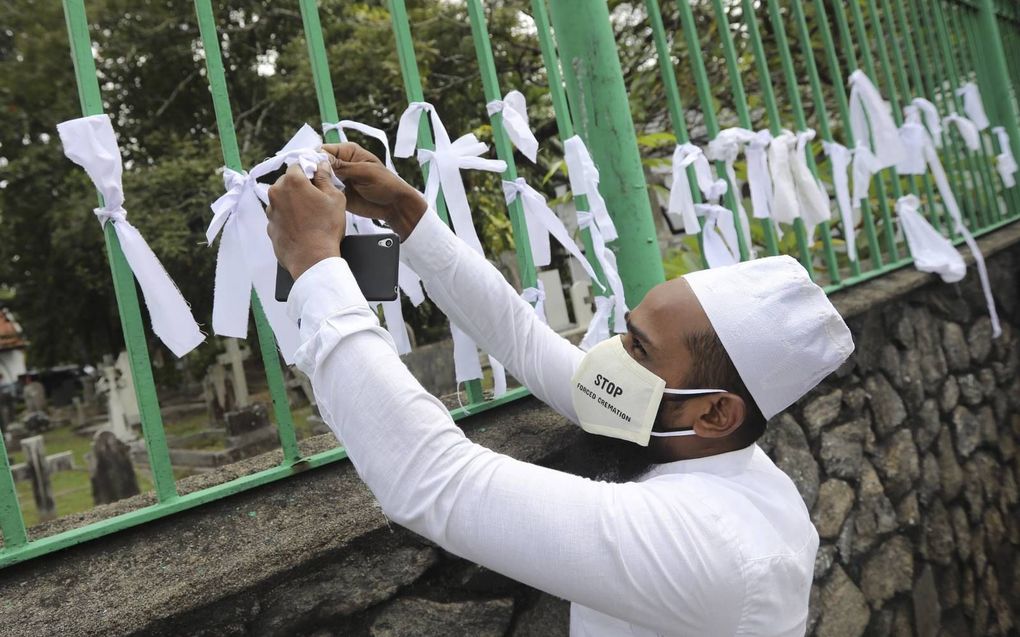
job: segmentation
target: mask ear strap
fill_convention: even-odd
[[[673,389],[667,388],[663,390],[663,400],[672,401],[680,401],[685,400],[689,397],[693,396],[723,393],[727,393],[727,390],[715,389]]]
[[[675,437],[690,436],[697,435],[693,428],[689,429],[675,431],[663,432],[650,432],[650,435],[656,437]]]

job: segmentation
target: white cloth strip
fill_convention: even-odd
[[[929,141],[924,147],[925,155],[946,209],[953,221],[955,229],[963,238],[974,258],[978,271],[979,277],[992,325],[993,337],[1001,336],[1001,328],[983,255],[977,243],[963,221],[962,214],[951,188],[946,174],[933,144]]]
[[[255,289],[285,362],[292,365],[299,342],[298,326],[287,316],[286,304],[275,300],[275,285],[277,262],[267,231],[268,222],[263,206],[268,204],[268,185],[257,183],[258,179],[286,165],[299,164],[307,178],[313,176],[319,162],[328,160],[328,155],[318,150],[323,140],[312,127],[305,123],[279,152],[255,166],[247,173],[224,168],[225,194],[210,205],[214,214],[206,235],[210,246],[218,234],[222,234],[217,259],[213,306],[213,329],[216,334],[239,338],[247,338],[251,288]],[[342,188],[342,183],[333,175],[333,183]]]
[[[383,130],[363,123],[351,120],[342,120],[337,123],[322,122],[323,135],[333,129],[337,131],[342,142],[349,141],[346,134],[347,129],[354,130],[379,141],[383,145],[385,154],[385,165],[392,172],[397,173],[392,160],[388,137]]]
[[[853,176],[852,191],[852,200],[854,209],[859,210],[864,200],[868,199],[871,181],[874,175],[882,169],[878,160],[869,148],[865,146],[858,146],[853,150],[852,171]]]
[[[774,194],[767,156],[767,150],[772,140],[772,136],[769,130],[761,130],[756,133],[754,139],[746,145],[745,152],[747,164],[748,180],[752,205],[752,214],[759,219],[771,218]]]
[[[815,230],[818,225],[829,220],[831,216],[830,202],[826,191],[820,180],[812,172],[807,161],[810,150],[809,144],[816,136],[815,130],[807,129],[796,134],[796,142],[795,153],[791,165],[791,169],[797,194],[799,213],[805,224],[808,243],[813,243]]]
[[[908,109],[912,107],[919,110],[923,117],[923,121],[929,132],[936,148],[940,148],[942,144],[942,136],[943,130],[940,116],[936,107],[933,103],[926,99],[922,98],[914,98],[910,105],[903,107],[906,115]]]
[[[1013,188],[1016,184],[1015,174],[1018,170],[1018,165],[1013,153],[1009,136],[1005,128],[1001,126],[992,128],[992,132],[996,135],[1000,151],[996,158],[996,167],[1003,182],[1004,188]]]
[[[705,217],[705,222],[702,232],[703,239],[702,243],[706,261],[710,269],[735,264],[740,262],[739,247],[737,232],[733,220],[732,213],[729,209],[717,204],[696,204],[699,215]]]
[[[577,134],[564,141],[564,160],[567,167],[571,190],[575,196],[582,195],[586,196],[589,210],[594,216],[597,225],[604,241],[608,243],[617,240],[618,234],[614,223],[608,212],[607,205],[599,190],[600,174],[584,142]]]
[[[687,167],[691,165],[696,157],[688,151],[688,147],[697,149],[691,145],[677,145],[674,151],[672,159],[672,177],[669,200],[667,206],[667,214],[675,225],[678,221],[680,226],[687,235],[694,235],[701,232],[691,185],[689,181]]]
[[[506,94],[502,100],[494,100],[486,105],[487,111],[490,117],[496,113],[501,113],[504,130],[513,145],[517,148],[534,164],[537,160],[537,153],[539,144],[530,127],[525,97],[520,91],[512,90]]]
[[[741,150],[745,150],[747,161],[748,183],[752,182],[752,171],[762,169],[759,163],[752,164],[747,149],[749,145],[757,139],[756,133],[747,129],[735,127],[722,130],[709,144],[706,150],[706,155],[710,160],[723,162],[727,177],[733,189],[741,231],[749,250],[753,249],[748,217],[743,204],[742,191],[735,172],[735,162]],[[757,175],[759,182],[761,176]]]
[[[904,150],[899,142],[898,131],[892,116],[890,107],[868,76],[859,69],[851,73],[848,80],[851,88],[849,99],[851,129],[857,146],[871,149],[877,162],[878,169],[892,167],[901,161]]]
[[[610,317],[613,312],[615,300],[612,296],[607,297],[595,296],[595,302],[596,310],[589,324],[588,328],[579,345],[580,349],[587,351],[599,343],[609,338],[610,334],[609,325]]]
[[[949,123],[955,125],[967,147],[970,151],[977,151],[981,149],[980,135],[979,130],[975,123],[968,118],[955,113],[952,113],[943,119],[943,124],[948,127]]]
[[[837,203],[842,223],[848,258],[852,261],[858,261],[858,256],[856,246],[856,223],[850,196],[848,171],[852,155],[851,151],[841,144],[834,142],[823,142],[823,147],[830,160]]]
[[[784,131],[772,139],[768,149],[768,161],[773,190],[772,217],[776,224],[777,237],[782,238],[783,232],[779,224],[784,223],[792,225],[799,215],[799,204],[791,166],[791,150],[796,146],[796,138],[790,131]]]
[[[592,267],[570,235],[563,222],[548,205],[543,195],[530,186],[524,179],[519,177],[513,181],[503,181],[504,196],[508,204],[516,200],[521,201],[525,216],[534,265],[542,268],[551,264],[550,236],[555,238],[580,264],[591,280],[601,284]]]
[[[972,121],[979,131],[989,128],[990,124],[983,103],[979,87],[976,83],[971,81],[966,83],[956,91],[956,94],[962,97],[964,102],[964,111],[967,117]]]
[[[897,170],[900,175],[924,175],[927,171],[927,164],[924,151],[924,144],[933,143],[933,139],[922,124],[921,113],[917,107],[909,105],[904,108],[905,120],[899,131],[901,141],[906,151],[903,159],[897,166]]]
[[[605,277],[605,281],[611,293],[613,315],[614,321],[614,331],[618,333],[626,332],[624,317],[628,311],[623,284],[619,274],[615,253],[607,246],[601,231],[596,221],[594,213],[586,211],[577,211],[579,229],[589,230],[596,257]],[[593,321],[599,318],[597,311]],[[608,314],[604,319],[608,321]]]
[[[739,262],[739,241],[732,212],[718,203],[729,187],[725,180],[715,178],[707,158],[700,148],[690,143],[677,145],[673,158],[673,189],[678,191],[678,199],[685,208],[679,212],[684,218],[685,229],[689,234],[701,232],[705,259],[710,268],[718,267]],[[690,191],[687,175],[687,167],[693,168],[699,188],[708,203],[696,204],[691,200],[690,207],[686,208]],[[704,228],[697,221],[698,216],[706,217]],[[687,230],[693,227],[694,231]]]
[[[529,287],[524,289],[521,294],[522,299],[532,305],[540,319],[544,323],[548,323],[544,308],[546,296],[544,285],[541,279],[537,279],[535,287]]]
[[[409,157],[416,149],[421,115],[427,113],[431,122],[435,146],[434,150],[418,149],[418,162],[429,167],[425,196],[430,206],[435,207],[440,190],[444,197],[455,234],[477,253],[485,254],[474,228],[470,208],[460,170],[470,169],[501,173],[506,170],[506,162],[480,157],[489,148],[471,133],[452,141],[434,106],[426,102],[412,102],[401,116],[397,131],[394,152],[395,157]],[[458,383],[481,378],[482,374],[476,344],[461,330],[451,323],[454,346],[455,374]],[[495,381],[503,368],[496,363],[492,368]]]
[[[952,243],[932,227],[919,212],[921,201],[914,195],[908,195],[898,199],[896,206],[900,227],[908,244],[915,268],[923,272],[936,273],[947,283],[954,283],[963,279],[966,273],[966,266],[961,255]]]
[[[65,121],[57,125],[65,156],[84,169],[103,198],[103,207],[93,210],[103,226],[112,221],[124,256],[140,286],[144,302],[149,313],[153,332],[175,356],[182,357],[200,344],[205,338],[193,316],[188,304],[144,238],[126,218],[122,180],[123,168],[121,154],[109,116],[102,114]]]

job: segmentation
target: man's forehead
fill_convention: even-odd
[[[682,278],[676,278],[656,286],[649,291],[639,305],[640,312],[647,320],[672,326],[673,330],[684,333],[690,330],[700,330],[711,329],[711,324],[699,301],[688,283]]]

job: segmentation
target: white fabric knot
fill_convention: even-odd
[[[589,210],[595,215],[598,226],[602,236],[606,242],[612,242],[618,238],[617,230],[613,221],[608,212],[606,204],[599,190],[600,174],[584,142],[577,134],[564,141],[564,161],[567,166],[571,190],[575,196],[583,195],[587,198]]]
[[[891,167],[901,161],[904,151],[900,143],[896,125],[892,118],[890,105],[882,97],[879,91],[865,73],[859,69],[852,72],[848,79],[851,89],[849,98],[850,116],[850,126],[858,147],[863,146],[872,150],[879,169]]]
[[[943,144],[941,140],[943,130],[941,122],[941,118],[935,105],[927,99],[921,98],[914,98],[909,105],[904,107],[904,113],[909,120],[914,116],[923,116],[923,122],[931,136],[937,149]]]
[[[384,148],[385,165],[391,172],[396,173],[394,165],[392,161],[388,137],[383,130],[363,123],[352,120],[342,120],[336,123],[322,122],[323,135],[333,130],[337,131],[339,137],[342,143],[349,141],[345,131],[349,129],[357,131],[380,142]]]
[[[937,273],[946,283],[953,283],[962,280],[966,273],[966,266],[960,254],[951,242],[934,229],[919,212],[921,201],[914,195],[908,195],[897,199],[896,210],[900,226],[909,248],[915,266],[919,271]]]
[[[615,305],[616,300],[613,296],[605,297],[596,296],[595,303],[596,310],[583,338],[579,345],[580,350],[587,351],[599,343],[609,338],[610,334],[609,327],[609,319]],[[619,319],[615,322],[618,324],[624,322]],[[626,327],[621,331],[626,331]]]
[[[74,119],[60,123],[57,127],[66,156],[85,170],[103,199],[103,206],[93,211],[104,226],[110,220],[114,221],[113,227],[126,261],[139,284],[144,302],[149,314],[153,332],[176,356],[181,357],[199,345],[205,338],[194,318],[186,301],[142,235],[126,218],[122,180],[123,169],[121,155],[110,118],[104,114]]]
[[[544,303],[546,299],[546,295],[543,282],[540,279],[536,281],[536,287],[529,287],[524,289],[521,294],[522,299],[533,305],[536,313],[543,323],[547,323],[547,318],[544,309]]]
[[[992,132],[996,135],[999,146],[1000,152],[996,157],[996,167],[1003,182],[1005,188],[1012,188],[1017,184],[1014,175],[1018,170],[1018,165],[1013,153],[1009,136],[1005,128],[1001,126],[992,128]]]
[[[491,116],[497,113],[501,113],[504,130],[512,143],[526,157],[534,164],[537,160],[538,142],[530,128],[525,96],[519,91],[513,90],[506,94],[502,100],[494,100],[486,104],[487,113]]]
[[[970,151],[977,151],[981,149],[980,135],[978,126],[968,118],[955,113],[951,113],[943,119],[943,124],[948,127],[951,124],[955,125],[966,145]]]
[[[830,160],[837,203],[841,218],[848,257],[852,261],[858,261],[856,246],[856,220],[849,190],[849,181],[847,171],[851,163],[852,153],[847,147],[835,142],[823,142],[823,148]]]
[[[791,166],[798,199],[799,215],[805,223],[808,242],[813,244],[815,228],[820,224],[828,221],[831,217],[830,203],[827,192],[821,182],[812,172],[807,160],[810,149],[809,143],[815,138],[816,132],[812,129],[807,129],[796,134],[796,153]]]
[[[702,229],[704,255],[709,267],[714,268],[740,263],[739,244],[732,214],[729,209],[717,204],[709,203],[695,205],[698,215],[705,217],[705,223]]]
[[[990,126],[978,85],[973,82],[967,82],[962,86],[956,90],[956,94],[962,97],[964,102],[964,111],[967,116],[976,127],[978,131],[982,131],[986,129]]]

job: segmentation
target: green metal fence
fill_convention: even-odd
[[[710,141],[724,124],[771,131],[816,129],[821,140],[852,144],[845,77],[862,67],[890,102],[898,125],[902,106],[917,96],[933,100],[944,114],[964,109],[954,90],[965,81],[978,82],[991,123],[1005,127],[1020,158],[1017,97],[1013,89],[1020,82],[1020,5],[1002,0],[857,0],[848,3],[822,0],[677,0],[678,31],[667,32],[659,0],[645,0],[648,33],[653,41],[672,131],[679,143],[690,141],[689,121],[696,115]],[[552,23],[544,0],[531,0],[530,8],[547,75],[560,140],[580,133],[603,173],[601,191],[621,232],[615,247],[631,307],[664,276],[654,221],[606,6],[598,0],[557,0],[550,4]],[[0,568],[192,507],[347,457],[342,448],[301,456],[274,338],[254,289],[252,295],[255,323],[283,454],[281,465],[200,491],[179,495],[172,470],[133,277],[110,224],[104,233],[158,504],[55,535],[29,540],[5,450],[0,439]],[[794,222],[792,245],[781,243],[770,220],[762,220],[749,246],[740,236],[739,255],[792,253],[828,292],[843,288],[911,263],[907,246],[896,234],[890,201],[908,192],[921,196],[930,222],[960,242],[928,176],[904,178],[887,169],[874,178],[869,199],[863,203],[859,262],[847,259],[840,219],[821,224],[817,242],[809,240],[802,220]],[[984,234],[1020,218],[1020,188],[1004,189],[993,165],[998,143],[988,132],[982,136],[982,151],[972,152],[947,129],[940,154],[973,234]],[[217,29],[217,13],[211,0],[194,0],[225,166],[242,170]],[[102,113],[102,103],[83,0],[62,0],[83,115]],[[296,0],[303,22],[320,114],[325,123],[339,120],[316,0]],[[395,45],[408,102],[424,100],[405,0],[388,0]],[[465,0],[486,102],[502,96],[481,0]],[[534,286],[537,279],[520,202],[508,205],[522,286]],[[468,404],[451,412],[455,419],[526,395],[518,388],[497,399],[487,399],[480,380],[466,386]],[[498,112],[491,119],[496,155],[508,163],[503,180],[518,176],[510,143]],[[816,142],[808,161],[812,171],[828,184],[832,173]],[[703,38],[693,9],[708,9],[715,20],[717,38]],[[712,86],[705,60],[723,60],[728,83]],[[602,275],[588,231],[582,230],[579,237],[598,276]],[[676,75],[694,76],[694,96],[683,96]],[[724,205],[737,216],[739,190],[731,183]],[[422,117],[418,146],[432,148],[431,129]],[[753,104],[744,88],[747,79],[755,79],[761,93]],[[778,52],[778,70],[767,56],[768,43]],[[573,201],[580,212],[589,208],[582,195]],[[441,196],[437,212],[448,220]],[[327,141],[338,141],[337,132],[329,131]]]

